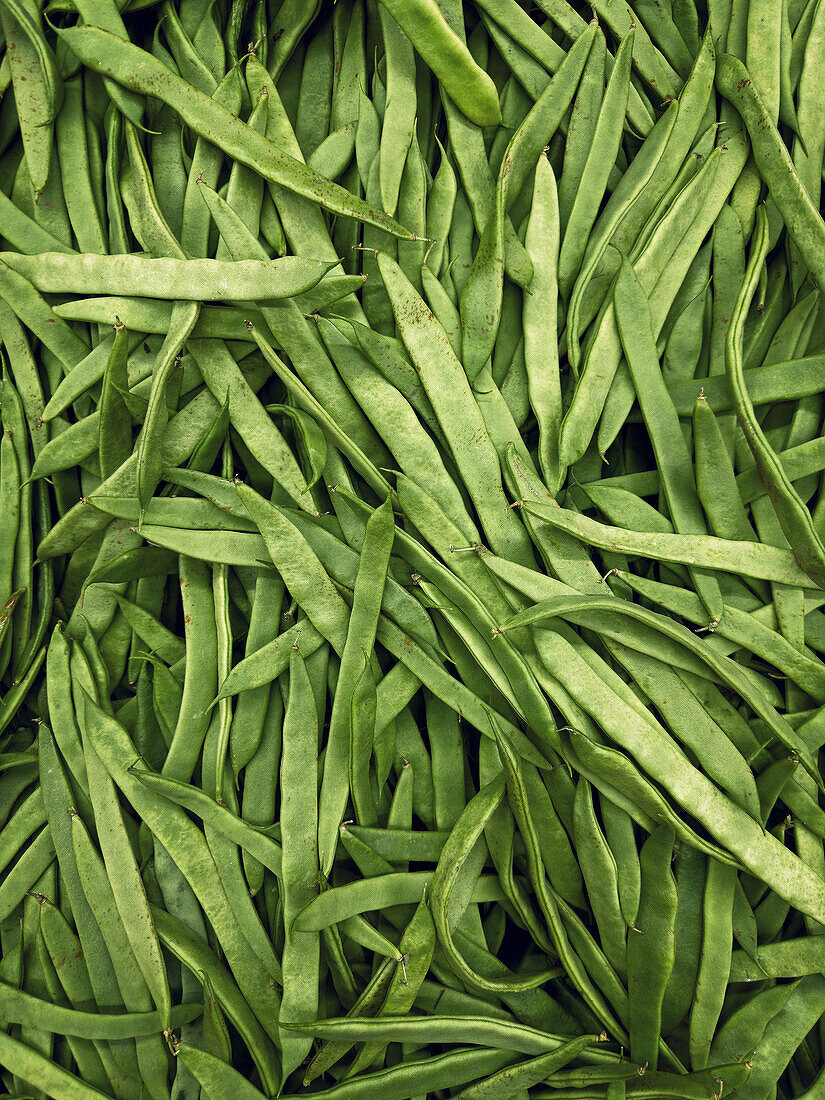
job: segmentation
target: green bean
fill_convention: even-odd
[[[332,323],[318,318],[319,331],[338,369],[351,391],[374,424],[401,467],[409,476],[424,478],[439,488],[440,496],[470,537],[474,531],[457,487],[445,468],[443,460],[406,401],[365,361],[365,357],[356,349],[350,346]]]
[[[0,268],[0,279],[5,301],[19,315],[25,316],[27,326],[59,360],[64,371],[68,371],[88,355],[89,347],[65,322],[56,318],[50,306],[34,288],[30,282],[4,263]]]
[[[630,67],[636,31],[632,29],[624,37],[617,51],[595,127],[589,152],[583,165],[572,205],[563,221],[565,229],[560,248],[558,274],[559,288],[565,298],[585,254],[589,237],[603,197],[609,173],[616,159],[622,132],[620,120],[626,114],[630,84]]]
[[[782,582],[794,586],[813,588],[816,584],[801,568],[792,552],[760,543],[744,543],[698,535],[633,533],[604,525],[556,505],[524,501],[524,509],[543,521],[588,543],[609,550],[616,550],[664,561],[679,562],[700,567]]]
[[[299,598],[310,619],[322,635],[328,639],[338,653],[343,653],[346,634],[346,606],[311,548],[299,531],[281,510],[265,501],[247,486],[239,485],[236,492],[263,534],[267,549],[293,595]]]
[[[329,132],[333,71],[332,24],[330,19],[313,36],[305,55],[297,113],[296,134],[300,147],[305,156],[309,156]]]
[[[369,178],[373,164],[379,153],[381,125],[382,121],[376,108],[363,89],[359,87],[359,100],[358,117],[355,126],[355,156],[361,181],[368,181],[365,190],[369,188]],[[351,127],[353,123],[346,124]]]
[[[23,212],[4,194],[0,201],[0,232],[19,252],[70,252],[70,248]]]
[[[388,213],[395,214],[404,164],[412,138],[415,119],[415,59],[410,39],[403,31],[386,5],[380,5],[378,11],[386,55],[388,92],[380,139],[380,182],[382,205]]]
[[[11,626],[13,613],[18,602],[24,593],[24,589],[18,589],[9,596],[0,610],[0,648],[8,633]],[[7,664],[8,656],[3,663]]]
[[[55,132],[57,152],[62,164],[61,171],[64,178],[64,194],[70,222],[81,252],[105,255],[108,247],[107,234],[102,224],[100,211],[93,192],[90,145],[83,115],[83,97],[81,80],[75,78],[64,83],[64,103],[56,119]]]
[[[558,276],[559,220],[555,179],[547,161],[541,156],[536,168],[531,211],[525,238],[525,246],[534,266],[534,276],[523,304],[524,353],[530,403],[539,424],[539,467],[546,482],[552,485],[558,483],[557,437],[562,415],[561,389],[556,348]],[[552,356],[550,364],[545,360],[548,353]]]
[[[150,55],[130,43],[124,43],[102,29],[81,26],[59,32],[75,55],[88,67],[107,73],[126,87],[143,94],[155,94],[162,89],[164,99],[197,133],[205,135],[265,178],[321,205],[335,213],[360,218],[404,239],[410,239],[407,233],[390,218],[372,209],[304,166],[233,117],[217,103],[169,72]],[[120,66],[119,76],[111,70]]]
[[[417,136],[414,132],[405,159],[399,194],[399,217],[410,225],[415,239],[411,242],[398,242],[397,247],[398,262],[404,272],[418,291],[421,291],[421,274],[426,254],[426,246],[423,238],[427,231],[426,222],[426,207],[428,180],[425,174],[426,170],[422,157]]]
[[[0,869],[4,869],[32,834],[44,824],[46,820],[41,794],[39,789],[32,792],[14,813],[0,833]]]
[[[84,961],[80,942],[59,910],[43,896],[39,894],[40,919],[38,955],[42,957],[45,983],[50,988],[57,986],[59,997],[62,991],[76,1010],[85,1011],[94,1001],[88,972]],[[118,1091],[127,1088],[127,1070],[120,1067],[114,1060],[114,1050],[130,1072],[138,1072],[134,1051],[134,1042],[121,1040],[110,1045],[98,1042],[93,1045],[104,1074]],[[119,992],[115,990],[115,1004],[119,998]],[[100,1069],[92,1077],[100,1079]]]
[[[778,978],[797,978],[809,973],[819,973],[822,946],[816,937],[806,937],[762,945],[756,949],[755,956],[751,957],[744,951],[734,951],[732,956],[730,981],[737,982],[762,981],[766,976]]]
[[[572,99],[594,40],[596,28],[592,24],[576,42],[554,78],[509,142],[499,171],[491,217],[484,229],[471,272],[461,292],[463,362],[470,380],[474,381],[492,352],[500,320],[504,265],[504,232],[506,215],[527,178],[550,133],[556,129]]]
[[[24,896],[35,884],[54,859],[55,849],[48,826],[40,832],[8,871],[0,887],[0,919],[4,920],[17,908]]]
[[[810,81],[811,66],[816,65],[822,49],[822,34],[821,13],[814,9],[805,15],[811,20],[807,35],[803,33],[801,26],[794,35],[792,53],[797,53],[797,44],[804,50],[797,92],[797,117],[799,134],[804,136],[804,146],[800,137],[795,138],[792,151],[793,163],[804,189],[816,200],[820,193],[821,176],[815,179],[813,169],[818,149],[824,146],[821,126],[813,109],[812,88]],[[796,274],[796,286],[801,285],[803,271]],[[795,62],[792,55],[791,66]]]
[[[275,1066],[276,1058],[274,1048],[228,971],[212,952],[203,939],[164,909],[153,907],[152,913],[159,936],[164,944],[196,977],[202,974],[207,977],[223,1009],[247,1045],[266,1088],[272,1092],[277,1086],[278,1074]]]
[[[319,937],[311,932],[300,932],[293,928],[294,919],[317,895],[320,847],[317,766],[317,715],[310,682],[303,659],[296,648],[290,657],[290,685],[283,730],[283,750],[281,766],[281,822],[284,845],[282,860],[285,893],[284,922],[287,932],[283,955],[284,995],[280,1011],[290,1019],[303,1020],[315,1018],[318,1010]],[[293,1069],[301,1063],[309,1052],[311,1044],[299,1036],[281,1034],[283,1083]]]
[[[228,397],[230,420],[242,436],[254,456],[259,457],[265,467],[299,507],[306,508],[305,483],[297,464],[271,417],[267,416],[259,401],[249,391],[248,383],[225,345],[219,341],[204,341],[190,340],[189,345],[206,383],[218,399]]]
[[[18,253],[0,253],[0,261],[23,276],[32,280],[35,287],[48,293],[98,294],[110,292],[116,287],[125,295],[155,298],[240,301],[287,297],[306,292],[317,284],[333,264],[290,257],[273,260],[266,264],[251,260],[234,262],[231,267],[223,260],[180,260],[172,258],[148,258],[136,256],[98,256],[92,253],[77,255],[55,252],[32,257],[36,264],[27,263],[27,258]]]
[[[440,152],[439,166],[434,176],[427,202],[427,233],[433,240],[427,259],[427,265],[437,277],[441,275],[447,253],[449,233],[457,196],[457,182],[455,173],[445,150],[436,137]]]
[[[255,756],[267,725],[267,714],[271,709],[273,717],[279,701],[276,696],[272,696],[267,686],[263,685],[245,697],[245,701],[239,701],[232,719],[229,750],[233,771],[236,776]],[[260,572],[255,583],[255,593],[245,647],[249,656],[270,641],[277,630],[277,618],[283,599],[283,587],[279,579]],[[252,793],[253,783],[245,796]]]
[[[651,310],[657,334],[685,274],[690,268],[712,221],[717,215],[742,169],[747,153],[747,143],[742,134],[738,134],[720,147],[720,158],[707,192],[707,201],[699,206],[697,215],[679,241],[669,263],[665,264],[651,293]],[[605,405],[605,413],[599,432],[599,449],[603,454],[615,439],[632,406],[633,399],[628,374],[620,367],[611,384],[611,393]],[[658,234],[668,222],[664,218],[648,243],[655,254]],[[697,181],[705,182],[701,176],[697,176]],[[707,163],[714,163],[711,155]]]
[[[813,90],[823,28],[816,0],[681,0],[598,6],[592,23],[564,0],[474,0],[359,0],[164,4],[155,23],[111,0],[3,0],[0,127],[0,331],[6,356],[0,453],[0,969],[0,1032],[20,1044],[24,1064],[5,1068],[7,1091],[175,1100],[312,1091],[329,1097],[459,1095],[679,1098],[820,1093],[823,994],[816,936],[825,926],[825,811],[819,804],[825,685],[823,338],[818,287],[822,135]]]
[[[122,324],[116,323],[113,343],[104,370],[100,407],[99,448],[101,475],[104,479],[112,473],[128,458],[132,448],[131,428],[132,421],[121,392],[128,389],[127,365],[128,349],[128,333]]]
[[[678,898],[674,932],[674,964],[666,987],[662,1004],[662,1030],[669,1035],[690,1010],[696,988],[696,980],[700,964],[702,932],[703,891],[706,879],[706,861],[703,855],[694,848],[682,844],[677,855],[676,880]]]
[[[461,353],[461,335],[460,314],[448,293],[425,263],[420,271],[422,288],[427,301],[435,317],[446,333],[451,347],[456,355],[460,357]]]
[[[728,454],[720,424],[701,389],[694,408],[693,419],[694,443],[696,467],[696,486],[703,508],[714,534],[722,538],[757,541],[739,492],[732,463]]]
[[[244,740],[241,734],[250,731],[243,748],[246,754],[255,743],[255,750],[245,767],[241,815],[253,826],[264,828],[272,825],[275,819],[277,792],[270,776],[278,766],[281,749],[281,723],[283,715],[283,706],[280,695],[266,688],[249,696],[249,705],[236,707],[230,732],[230,752],[233,769],[237,768],[239,756],[235,755],[239,742]],[[267,881],[263,864],[244,850],[241,854],[244,871],[251,895],[256,896]]]
[[[492,780],[469,802],[455,826],[442,852],[432,885],[431,908],[439,940],[448,956],[451,967],[473,986],[486,991],[515,990],[515,984],[484,978],[469,965],[458,951],[451,926],[449,905],[450,897],[458,882],[464,865],[479,836],[498,806],[504,793],[504,776],[500,774]],[[522,988],[529,988],[537,979],[530,977]]]
[[[63,1044],[68,1047],[77,1065],[78,1073],[85,1082],[104,1091],[111,1091],[111,1081],[115,1082],[115,1087],[124,1088],[123,1074],[113,1074],[110,1079],[98,1050],[103,1044],[96,1044],[89,1040],[68,1036],[63,1039]],[[58,977],[43,935],[38,935],[36,949],[43,983],[53,1001],[63,1000],[63,988]],[[107,1061],[111,1069],[112,1062],[107,1057]]]
[[[324,1038],[339,1038],[357,1041],[385,1038],[389,1042],[407,1040],[425,1043],[457,1043],[488,1046],[523,1054],[540,1055],[553,1052],[565,1043],[566,1037],[535,1029],[512,1020],[465,1015],[436,1014],[425,1016],[384,1016],[373,1019],[346,1017],[317,1020],[308,1024],[296,1024],[295,1029]],[[612,1051],[597,1049],[582,1051],[582,1061],[596,1065],[611,1065],[619,1059]]]
[[[506,1089],[510,1095],[514,1095],[517,1089],[526,1089],[547,1079],[559,1069],[578,1057],[586,1048],[599,1040],[599,1035],[582,1035],[561,1045],[557,1050],[530,1060],[518,1063],[490,1076],[484,1081],[471,1086],[458,1094],[466,1100],[482,1100],[486,1097],[491,1098],[502,1094],[501,1090]]]
[[[789,153],[781,140],[767,108],[752,81],[751,75],[739,59],[728,53],[720,58],[717,74],[717,86],[722,95],[731,102],[741,116],[751,138],[755,152],[755,162],[775,204],[781,213],[789,232],[809,269],[818,280],[823,277],[823,246],[825,239],[817,209],[797,176]]]
[[[690,748],[700,762],[704,771],[730,796],[732,800],[755,819],[759,818],[757,785],[745,758],[729,740],[725,733],[705,712],[674,671],[663,662],[640,655],[636,655],[626,667],[632,672],[634,679],[667,722],[675,737]],[[616,658],[622,663],[622,656],[619,651]]]
[[[4,999],[0,1014],[6,1025],[15,1023],[42,1028],[45,1023],[49,1031],[93,1039],[125,1039],[151,1035],[164,1030],[157,1012],[109,1014],[104,1013],[80,1012],[42,1001],[3,982],[2,986]],[[183,1004],[172,1007],[171,1026],[177,1027],[201,1016],[201,1006],[194,1004]]]
[[[799,373],[793,378],[788,378],[788,367],[782,364],[770,365],[745,371],[744,375],[752,403],[757,406],[778,400],[780,396],[795,399],[806,396],[818,390],[822,362],[819,356],[810,356],[795,361],[794,371]],[[715,412],[724,412],[734,407],[725,380],[714,377],[702,380],[702,388],[706,398],[712,405]],[[691,414],[697,395],[696,382],[686,383],[676,383],[669,388],[680,417],[686,417]],[[780,376],[784,376],[786,384],[783,390],[779,381]]]
[[[748,150],[745,140],[739,136],[726,145],[724,158],[720,146],[710,155],[694,178],[681,190],[648,239],[638,243],[631,256],[644,290],[654,297],[651,311],[656,320],[654,330],[656,334],[681,280],[742,167]],[[565,418],[559,450],[566,465],[582,456],[592,436],[591,429],[602,410],[601,401],[612,387],[616,393],[616,412],[611,414],[609,434],[604,424],[599,434],[599,448],[604,453],[632,406],[632,391],[626,374],[616,374],[619,367],[619,342],[613,309],[608,304],[600,315],[597,335],[591,343],[573,403]]]
[[[363,324],[351,322],[351,326],[359,345],[376,368],[385,378],[401,392],[439,441],[443,438],[432,407],[415,370],[404,354],[401,341],[391,341]]]
[[[32,512],[32,491],[25,483],[30,475],[30,462],[28,452],[25,413],[20,396],[10,378],[4,378],[2,389],[3,429],[10,437],[16,457],[17,470],[21,483],[21,487],[16,504],[18,509],[18,528],[15,543],[11,582],[12,589],[19,594],[12,608],[14,621],[9,654],[13,667],[17,672],[22,652],[27,648],[31,625],[32,603],[31,594],[33,579]]]
[[[187,647],[183,692],[178,720],[163,768],[163,775],[186,782],[196,766],[209,721],[204,699],[216,688],[217,671],[216,638],[214,622],[214,604],[205,568],[187,557],[181,557],[179,563],[182,602],[185,614],[185,628],[190,640],[193,635],[198,637],[197,657],[191,644]]]
[[[129,1011],[148,1011],[151,999],[118,918],[111,885],[107,880],[102,861],[94,849],[80,818],[75,814],[72,818],[72,840],[79,873],[83,879],[83,887],[95,918],[113,953],[120,960],[117,976],[120,998]],[[118,1046],[131,1073],[145,1081],[148,1089],[154,1095],[162,1095],[166,1087],[166,1058],[160,1034],[132,1040],[121,1040]]]
[[[50,170],[52,138],[52,122],[60,108],[63,90],[61,77],[53,54],[39,29],[39,17],[21,3],[4,4],[2,19],[3,32],[9,48],[11,75],[15,93],[15,104],[20,123],[26,162],[36,197],[46,186]]]
[[[241,1100],[257,1100],[265,1096],[243,1076],[225,1062],[206,1051],[181,1042],[175,1042],[175,1053],[193,1074],[201,1085],[203,1092],[213,1096],[226,1095],[230,1092]]]
[[[730,971],[730,957],[732,937],[732,917],[736,876],[735,870],[712,860],[708,864],[703,903],[703,938],[701,958],[696,981],[696,992],[690,1018],[690,1042],[691,1064],[694,1069],[707,1068],[713,1038],[721,1012]]]
[[[135,632],[166,663],[173,665],[185,657],[185,646],[181,639],[156,619],[149,612],[118,594],[116,598],[120,609]]]
[[[348,823],[344,822],[340,827],[340,840],[360,872],[365,877],[372,877],[394,872],[393,865],[382,856],[377,853],[367,844],[352,834]]]
[[[31,1047],[0,1032],[0,1055],[6,1068],[24,1080],[34,1079],[51,1091],[65,1097],[69,1100],[94,1100],[108,1095],[87,1083]]]
[[[825,996],[825,979],[820,975],[810,975],[794,985],[785,1003],[767,1024],[760,1040],[760,1058],[755,1058],[750,1083],[754,1089],[760,1088],[764,1092],[775,1087],[779,1077],[785,1069],[793,1053],[798,1047],[803,1037],[820,1017]]]
[[[466,46],[452,30],[435,4],[426,0],[419,0],[405,7],[394,0],[388,0],[384,5],[416,48],[427,65],[432,69],[445,91],[460,109],[471,121],[483,126],[495,124],[501,119],[494,83],[474,62]]]
[[[705,534],[706,530],[687,447],[681,446],[682,439],[675,410],[668,407],[667,392],[659,371],[648,304],[632,266],[624,262],[616,284],[614,299],[617,324],[631,375],[654,449],[660,473],[660,485],[676,531],[687,534]],[[721,618],[723,607],[721,594],[715,577],[693,569],[691,579],[714,624]]]
[[[598,823],[593,805],[591,789],[586,779],[581,778],[577,785],[574,809],[574,837],[581,856],[582,872],[604,952],[619,975],[626,973],[627,930],[620,906],[617,864]]]
[[[237,664],[220,686],[218,698],[224,698],[271,683],[288,667],[292,650],[300,641],[300,649],[305,658],[309,656],[323,643],[324,637],[306,618],[287,630]]]
[[[14,578],[15,546],[18,538],[20,523],[20,501],[21,475],[13,437],[3,424],[3,434],[0,440],[0,504],[7,519],[8,525],[0,542],[0,600],[4,605],[12,594]]]
[[[461,1085],[493,1073],[512,1060],[509,1053],[498,1050],[458,1048],[452,1051],[419,1061],[412,1061],[354,1079],[342,1082],[317,1094],[332,1100],[358,1100],[362,1097],[373,1096],[380,1100],[400,1100],[440,1088]]]
[[[361,994],[355,1001],[348,1013],[348,1017],[370,1017],[378,1011],[380,1003],[386,992],[387,986],[394,973],[394,959],[387,958],[377,965],[374,973]],[[305,1072],[304,1083],[308,1084],[342,1058],[352,1046],[351,1041],[331,1039],[323,1043],[310,1062]]]
[[[364,879],[324,891],[297,916],[293,928],[295,932],[307,932],[318,931],[350,916],[391,905],[410,904],[420,899],[424,887],[430,882],[432,875],[428,872],[399,872],[374,879]],[[473,896],[476,901],[497,900],[503,896],[495,876],[484,876],[478,880]]]
[[[435,946],[435,928],[426,900],[422,898],[403,934],[398,949],[401,955],[399,963],[403,963],[402,972],[390,986],[386,997],[376,1018],[378,1020],[385,1016],[404,1015],[412,1008],[421,985],[429,970]],[[348,1076],[352,1077],[360,1069],[374,1063],[384,1053],[386,1046],[380,1039],[365,1043],[348,1071]]]
[[[249,957],[249,946],[229,905],[217,875],[214,861],[203,837],[182,811],[173,812],[170,804],[147,790],[129,770],[134,761],[134,749],[122,727],[87,700],[87,731],[97,752],[121,789],[128,793],[129,800],[139,811],[141,818],[152,822],[152,828],[166,848],[173,847],[176,855],[184,864],[184,873],[198,889],[198,897],[221,942],[234,973],[240,979],[245,995],[267,1031],[275,1031],[271,1011],[277,1012],[277,998],[261,972],[260,964]]]
[[[726,820],[721,831],[718,826],[723,822],[715,814],[706,822],[720,840],[721,832],[725,833],[724,844],[735,855],[741,854],[740,858],[744,858],[748,864],[752,866],[753,850],[745,856],[744,848],[740,847],[740,830],[738,824],[732,833],[728,833],[727,825],[731,824],[731,816],[738,820],[741,812],[729,803],[728,809],[721,814]],[[779,869],[785,862],[784,852],[781,858],[779,851],[774,848],[769,838],[766,834],[764,839],[771,850],[771,855],[765,850],[768,865],[783,878],[786,868]],[[742,815],[741,820],[741,831],[750,833],[753,841],[757,841],[757,833],[753,832],[754,827],[758,831],[759,827],[748,815]],[[654,776],[658,770],[651,759],[648,764],[649,773]],[[696,813],[697,805],[695,799],[692,803],[692,811]],[[667,785],[672,787],[673,776],[670,776]],[[767,865],[764,869],[773,877],[772,872]],[[700,779],[699,786],[703,786],[704,781]],[[757,857],[760,862],[762,857]]]
[[[110,878],[118,914],[141,975],[166,1029],[169,1025],[169,1014],[171,1010],[171,997],[165,965],[154,928],[145,891],[120,813],[115,785],[92,748],[87,746],[85,754],[89,783],[89,793],[95,816],[103,859]]]
[[[458,717],[444,702],[427,693],[424,698],[433,781],[435,818],[437,828],[448,830],[454,826],[466,803],[464,778],[462,737]]]
[[[250,324],[252,336],[267,361],[299,405],[315,419],[324,432],[379,495],[386,495],[390,486],[355,438],[359,437],[371,451],[376,449],[371,446],[372,431],[336,374],[332,391],[338,396],[329,399],[337,404],[341,391],[345,395],[344,408],[339,408],[339,421],[335,420],[303,381],[285,367],[268,343]],[[275,327],[281,343],[291,344],[291,339],[297,336],[297,344],[288,348],[292,358],[302,362],[305,369],[308,361],[299,359],[302,353],[315,360],[311,374],[305,370],[308,382],[324,397],[324,389],[329,393],[331,377],[321,379],[314,375],[314,368],[320,368],[322,376],[327,376],[333,370],[329,361],[321,352],[322,362],[318,360],[319,347],[308,333],[297,332],[292,328],[293,324],[305,325],[304,317],[293,313],[285,318],[291,331],[284,341],[284,332],[270,315],[267,319],[270,328]],[[304,342],[303,336],[307,337],[311,351]],[[343,430],[342,423],[348,430],[349,434]],[[383,447],[379,445],[379,453],[383,452]],[[359,430],[363,424],[366,430]]]
[[[567,337],[568,357],[573,371],[577,370],[581,358],[579,324],[585,294],[613,235],[639,204],[645,189],[652,181],[669,148],[669,143],[676,124],[680,108],[678,104],[672,104],[658,122],[624,175],[607,204],[603,213],[594,226],[582,262],[582,267],[571,290],[568,306]]]
[[[726,356],[729,384],[734,395],[737,417],[768,489],[782,529],[795,547],[795,556],[801,567],[818,583],[824,579],[825,548],[814,528],[810,513],[789,481],[775,453],[768,443],[757,421],[744,384],[741,356],[742,327],[745,313],[754,291],[754,281],[767,247],[767,218],[762,209],[757,216],[757,237],[727,339]]]
[[[605,88],[607,43],[601,30],[597,35],[587,61],[568,124],[559,189],[559,206],[561,226],[566,226],[575,200],[578,184],[582,177],[587,158],[592,148],[593,138],[604,96]]]
[[[190,785],[152,773],[141,767],[134,766],[129,770],[143,785],[197,815],[206,823],[253,855],[276,875],[280,877],[282,856],[281,848],[276,842],[254,828],[204,792]]]
[[[52,395],[43,411],[42,419],[48,421],[58,416],[92,386],[104,376],[108,360],[111,353],[116,333],[112,333],[98,344],[63,380]],[[142,342],[142,336],[133,334],[127,344],[128,356],[133,356]],[[105,316],[105,321],[109,322],[117,315],[115,310]],[[134,369],[132,375],[134,381],[136,377]],[[121,384],[121,389],[129,388]]]
[[[442,428],[447,436],[459,471],[463,476],[493,545],[506,546],[518,559],[528,552],[523,532],[515,517],[494,506],[494,500],[501,499],[500,476],[497,469],[497,460],[479,415],[473,412],[476,408],[464,371],[454,355],[444,334],[398,266],[386,256],[378,255],[379,268],[391,297],[401,333],[419,373],[427,395],[433,403]],[[432,370],[433,361],[439,361],[439,371]],[[450,372],[449,386],[445,375],[445,364]]]
[[[676,885],[670,870],[674,833],[669,825],[661,825],[653,832],[641,849],[641,893],[637,924],[630,928],[627,949],[629,1022],[632,1057],[638,1063],[657,1067],[663,997],[675,958],[673,938],[677,904]]]
[[[120,999],[113,966],[105,941],[89,906],[79,877],[72,844],[70,816],[73,806],[73,794],[59,760],[54,740],[47,726],[42,726],[39,735],[40,773],[49,828],[55,845],[63,886],[70,901],[72,914],[82,949],[82,955],[88,970],[86,982],[91,992],[82,999],[94,998],[99,1005],[116,1005]]]
[[[510,746],[496,730],[498,748],[506,771],[508,798],[525,844],[530,875],[538,895],[539,904],[551,934],[553,945],[567,974],[594,1015],[623,1040],[625,1033],[607,1003],[593,983],[581,959],[581,943],[576,944],[575,951],[568,938],[574,931],[568,918],[566,929],[561,919],[562,913],[570,917],[572,911],[546,887],[540,865],[537,840],[518,759]]]
[[[15,716],[27,695],[32,685],[37,678],[46,654],[46,647],[42,646],[32,658],[21,678],[14,683],[6,693],[0,711],[0,735],[4,732]]]
[[[203,992],[204,996],[202,1034],[204,1051],[227,1063],[231,1061],[231,1041],[225,1020],[219,1004],[215,997],[208,977],[204,976]]]
[[[589,606],[615,610],[631,618],[658,624],[664,634],[679,640],[687,647],[692,649],[726,682],[748,700],[757,713],[764,713],[766,720],[780,741],[793,750],[801,744],[798,739],[747,677],[743,677],[738,669],[734,672],[718,659],[712,648],[688,631],[681,632],[679,627],[663,617],[658,620],[650,618],[652,613],[623,601],[602,601],[597,597],[572,597],[567,607]],[[565,596],[520,613],[509,621],[511,627],[537,621],[548,616],[548,608],[565,608]],[[802,756],[804,762],[804,750]]]

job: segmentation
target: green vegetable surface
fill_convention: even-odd
[[[825,1100],[825,441],[824,0],[194,0],[0,0],[0,1097],[66,1100],[238,1100],[304,1096],[345,1100]]]

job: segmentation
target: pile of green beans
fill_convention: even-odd
[[[825,153],[825,0],[383,0],[0,0],[0,1097],[66,1100],[254,1100],[279,1096],[361,1100],[825,1100],[825,304],[825,224],[820,213]]]

